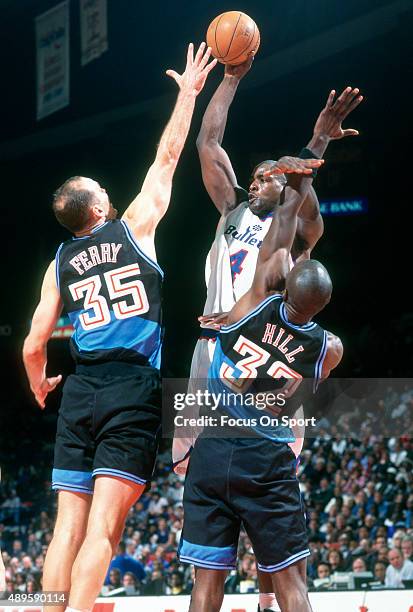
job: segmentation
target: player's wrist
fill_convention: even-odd
[[[234,86],[238,86],[239,82],[240,82],[241,78],[239,75],[233,74],[225,73],[223,79],[223,81]]]
[[[322,132],[314,132],[312,141],[313,140],[319,141],[320,143],[324,143],[328,144],[332,138],[331,137],[328,133]],[[312,149],[315,144],[313,146],[309,147],[307,147]]]
[[[181,100],[189,100],[191,101],[196,99],[197,93],[194,88],[194,86],[190,87],[185,86],[180,89],[178,95],[178,99]]]

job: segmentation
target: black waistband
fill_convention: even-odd
[[[201,328],[201,331],[199,339],[213,339],[217,337],[219,333],[217,330],[215,330],[207,328]]]
[[[157,369],[150,366],[143,366],[138,364],[119,361],[109,361],[101,363],[79,364],[76,365],[76,374],[79,374],[93,376],[105,376],[109,375],[114,376],[126,376],[135,374],[140,375],[155,375],[159,376],[159,372]]]

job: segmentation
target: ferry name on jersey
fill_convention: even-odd
[[[94,267],[104,263],[117,263],[118,255],[122,247],[121,243],[112,243],[103,243],[91,246],[86,249],[81,251],[76,255],[70,259],[69,264],[77,271],[79,275],[83,275],[87,271]]]

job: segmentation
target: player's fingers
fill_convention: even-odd
[[[331,107],[334,101],[335,94],[336,94],[335,90],[331,90],[327,99],[326,107]]]
[[[45,405],[44,398],[41,397],[37,395],[35,397],[36,401],[41,409],[44,409]]]
[[[194,47],[193,43],[189,43],[187,53],[187,65],[192,65],[194,61],[193,50],[194,52]]]
[[[204,42],[202,42],[199,47],[195,57],[193,64],[197,66],[201,64],[200,63],[202,59],[206,45],[206,43]]]
[[[349,93],[345,100],[345,101],[342,106],[342,110],[345,114],[346,113],[348,112],[348,108],[352,105],[353,101],[356,100],[359,93],[359,89],[355,88]]]
[[[346,102],[348,96],[352,90],[352,87],[348,87],[343,90],[343,91],[339,96],[332,107],[333,109],[340,112],[343,106]]]
[[[304,161],[306,167],[310,167],[312,168],[321,166],[324,162],[324,159],[311,158]]]
[[[218,61],[217,59],[213,59],[204,69],[204,71],[208,74],[216,65]]]
[[[358,96],[351,101],[345,110],[344,117],[348,116],[363,100],[364,99],[362,95],[360,96]]]
[[[355,136],[359,135],[359,132],[357,130],[353,129],[347,129],[343,130],[343,135],[344,137],[349,136]]]
[[[207,47],[204,53],[199,62],[199,68],[202,69],[205,67],[208,61],[211,54],[211,47]]]
[[[62,375],[57,375],[59,376],[47,378],[47,381],[50,391],[54,390],[59,383],[60,383],[62,379]]]

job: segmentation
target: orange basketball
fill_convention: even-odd
[[[258,28],[255,22],[247,15],[239,11],[230,11],[217,16],[211,23],[208,29],[206,37],[207,44],[211,47],[213,56],[220,62],[224,64],[238,65],[246,61],[249,55],[257,53],[260,43],[260,36]]]

